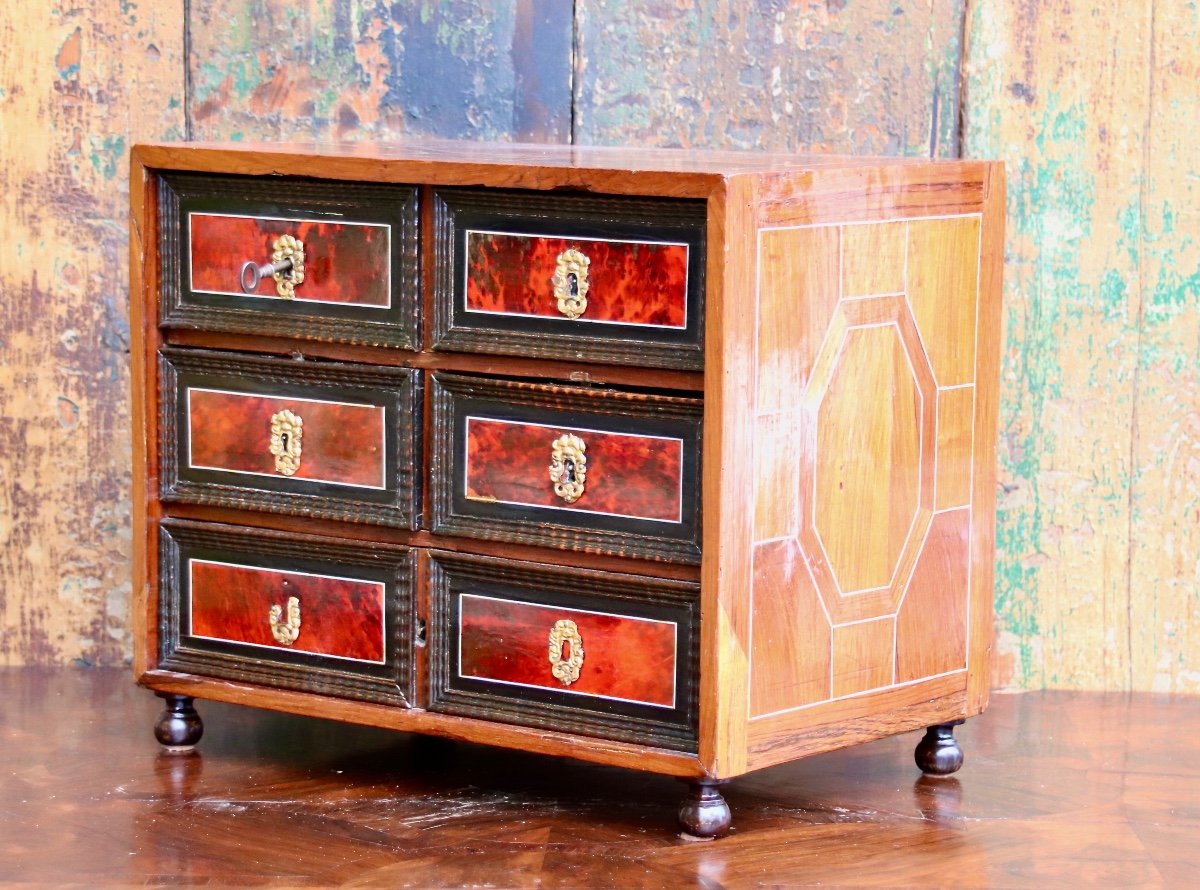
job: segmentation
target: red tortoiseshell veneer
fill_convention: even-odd
[[[467,270],[466,309],[470,311],[562,318],[552,287],[558,256],[569,249],[579,250],[589,259],[587,307],[578,320],[684,329],[686,325],[688,254],[687,244],[595,240],[470,231],[466,234]]]
[[[375,488],[385,487],[385,414],[384,407],[285,397],[272,397],[191,387],[187,392],[189,464],[192,468],[230,471]],[[276,471],[275,458],[269,450],[272,417],[286,409],[303,419],[299,468],[289,477]]]
[[[703,402],[690,397],[634,393],[618,390],[496,380],[438,372],[431,376],[432,425],[431,532],[677,562],[699,561],[699,463]]]
[[[676,624],[669,622],[561,608],[465,594],[460,599],[460,676],[567,691],[573,693],[669,707],[675,705]],[[584,655],[578,678],[567,686],[553,675],[548,646],[549,634],[560,620],[575,622]],[[563,659],[569,657],[571,642],[563,645]]]
[[[303,243],[305,252],[304,281],[296,288],[295,299],[301,301],[384,307],[391,304],[390,271],[390,226],[359,223],[335,223],[311,220],[192,213],[190,217],[191,288],[193,292],[241,295],[239,276],[241,265],[249,259],[261,264],[269,262],[275,239],[284,234],[291,234]],[[267,277],[260,282],[253,295],[278,299],[273,278]]]
[[[433,552],[430,558],[430,710],[615,738],[636,738],[670,749],[695,750],[697,728],[698,586],[693,583],[471,555]]]
[[[189,560],[191,636],[373,662],[384,661],[384,587],[383,583],[194,560]],[[299,603],[300,624],[294,642],[287,646],[273,637],[269,617],[272,606],[280,605],[286,621],[288,599],[295,596]]]
[[[679,439],[600,432],[475,417],[467,417],[466,494],[470,498],[679,523],[682,507],[682,470],[683,442]],[[586,443],[586,487],[579,499],[570,504],[556,494],[548,472],[553,442],[564,433],[575,434]]]

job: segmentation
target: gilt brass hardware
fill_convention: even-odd
[[[561,253],[557,258],[556,267],[551,283],[559,312],[571,319],[578,318],[586,311],[587,305],[589,258],[578,250],[571,248]]]
[[[244,293],[252,293],[257,289],[262,279],[269,277],[274,278],[277,294],[284,299],[294,299],[296,287],[304,281],[305,252],[303,242],[289,234],[284,234],[274,241],[270,262],[262,265],[249,260],[243,264],[240,271],[240,284]]]
[[[549,634],[549,660],[552,667],[552,675],[567,687],[578,680],[584,660],[584,650],[582,638],[574,621],[563,619],[556,622]],[[563,655],[564,645],[569,646],[569,653],[564,659]]]
[[[549,476],[554,486],[554,493],[568,503],[575,503],[584,493],[586,477],[586,443],[580,438],[572,434],[564,434],[554,441],[552,447],[552,458],[549,468]]]
[[[272,635],[278,643],[289,646],[296,642],[298,638],[301,624],[300,605],[299,599],[293,596],[288,598],[286,606],[287,612],[286,621],[284,617],[284,607],[277,605],[271,605],[268,618]]]
[[[292,476],[297,472],[301,463],[303,424],[302,418],[289,410],[285,409],[273,415],[271,419],[269,451],[275,458],[275,470],[283,475]]]

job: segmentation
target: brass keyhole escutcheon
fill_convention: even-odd
[[[299,599],[293,596],[288,598],[286,605],[286,619],[284,615],[284,607],[276,604],[270,607],[268,618],[272,636],[280,644],[290,646],[298,639],[301,624],[300,605]]]
[[[589,288],[588,273],[590,259],[579,250],[572,248],[561,253],[557,259],[555,272],[551,280],[553,292],[557,302],[558,311],[570,319],[575,319],[583,315],[587,307],[587,296]]]
[[[302,241],[289,234],[285,234],[278,237],[272,244],[272,253],[269,262],[261,265],[251,260],[243,264],[240,271],[240,282],[243,292],[251,294],[256,291],[262,279],[270,277],[274,280],[278,296],[284,299],[295,299],[295,287],[303,283],[305,276],[305,249]]]
[[[302,418],[285,408],[272,416],[270,429],[269,452],[275,457],[275,470],[284,476],[292,476],[297,472],[301,464],[303,425]]]
[[[584,650],[582,638],[575,622],[567,619],[557,620],[549,634],[549,658],[553,676],[561,682],[564,686],[568,686],[578,680],[584,661]]]
[[[549,468],[549,476],[554,488],[555,494],[567,503],[574,503],[584,494],[586,479],[586,444],[581,438],[572,434],[563,434],[552,443],[552,456]]]

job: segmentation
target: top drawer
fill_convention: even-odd
[[[160,180],[160,229],[162,268],[161,324],[168,327],[281,336],[361,344],[417,348],[419,300],[417,217],[417,190],[413,187],[181,174],[164,174]]]
[[[706,209],[704,201],[582,197],[535,193],[446,189],[434,193],[436,229],[435,349],[512,354],[536,357],[689,369],[702,368]]]

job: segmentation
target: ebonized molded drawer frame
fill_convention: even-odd
[[[433,196],[435,253],[433,350],[453,350],[691,370],[703,368],[705,266],[707,210],[704,201],[664,198],[652,199],[495,190],[437,189]],[[681,330],[599,323],[580,323],[566,318],[488,315],[477,316],[465,310],[466,234],[469,229],[492,229],[521,234],[586,238],[671,241],[688,244],[687,326]]]
[[[694,398],[643,395],[623,390],[592,389],[442,373],[431,376],[432,426],[430,464],[431,530],[435,533],[657,560],[699,564],[701,536],[700,491],[702,400]],[[464,477],[466,461],[465,418],[473,412],[486,412],[505,411],[528,422],[553,426],[602,428],[615,433],[645,434],[652,429],[658,435],[677,437],[683,442],[680,472],[681,522],[673,523],[546,507],[484,502],[466,498]]]
[[[412,186],[324,181],[292,177],[244,177],[164,172],[159,175],[161,279],[160,324],[164,327],[415,349],[420,348],[419,189]],[[193,212],[290,218],[318,218],[333,223],[376,223],[391,226],[391,305],[384,308],[206,293],[201,300],[192,293],[188,217]],[[265,261],[266,257],[231,257],[231,261]]]
[[[430,613],[429,632],[430,710],[652,745],[680,751],[697,751],[699,700],[699,585],[695,583],[514,561],[496,558],[431,551],[429,562]],[[665,708],[530,687],[511,691],[490,682],[458,677],[457,605],[459,594],[481,593],[522,602],[676,622],[679,634],[676,655],[676,707]]]
[[[422,372],[409,369],[294,360],[223,352],[165,347],[160,351],[160,496],[164,501],[267,511],[351,522],[365,522],[408,529],[416,528],[420,516],[421,480],[417,470],[421,457]],[[222,381],[242,391],[277,397],[285,386],[289,396],[326,400],[344,393],[383,406],[385,429],[389,439],[385,462],[386,489],[375,490],[306,480],[294,477],[245,475],[225,471],[191,470],[181,465],[181,455],[188,454],[185,390],[191,383],[218,384]]]
[[[159,669],[407,707],[414,701],[413,645],[417,635],[413,617],[414,551],[404,547],[356,543],[335,539],[172,519],[159,524]],[[241,644],[191,637],[187,632],[188,574],[184,569],[189,559],[205,559],[286,571],[322,574],[352,569],[357,578],[385,583],[385,663],[377,665],[283,649],[264,650]]]

